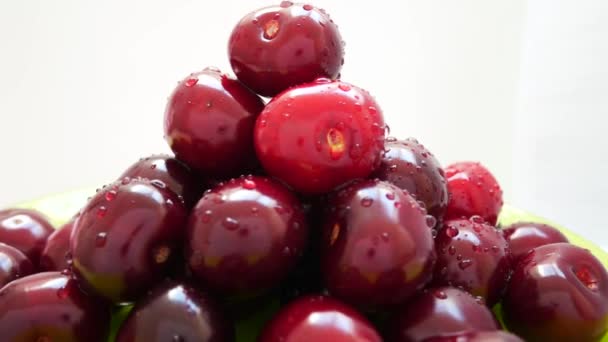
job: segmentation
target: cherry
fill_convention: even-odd
[[[524,342],[522,339],[510,333],[503,331],[473,331],[471,332],[467,332],[449,335],[439,336],[433,337],[425,340],[422,342]]]
[[[70,248],[70,238],[72,233],[75,220],[71,220],[59,229],[55,230],[48,238],[45,246],[42,252],[40,260],[40,268],[45,271],[61,271],[69,268],[68,255]]]
[[[312,81],[319,77],[334,79],[338,77],[343,61],[343,43],[337,26],[325,11],[310,5],[294,4],[288,1],[283,1],[280,6],[265,7],[248,14],[236,25],[230,37],[228,48],[230,62],[237,78],[260,95],[271,97],[290,87]]]
[[[161,181],[180,198],[181,197],[188,208],[192,208],[196,203],[200,197],[204,184],[198,181],[197,176],[191,171],[189,167],[180,161],[168,155],[154,155],[141,159],[132,165],[121,175],[120,179],[127,178],[136,178],[138,177]]]
[[[503,229],[503,234],[509,245],[513,256],[516,260],[525,255],[534,248],[544,245],[562,242],[568,242],[568,239],[557,229],[549,225],[540,223],[528,222],[518,222]]]
[[[254,167],[256,163],[253,145],[253,129],[257,115],[265,108],[263,101],[238,81],[222,73],[216,69],[208,68],[203,71],[192,74],[179,83],[169,99],[165,114],[165,136],[176,157],[185,162],[191,167],[207,176],[226,178],[232,175],[238,175],[245,169]]]
[[[120,182],[116,182],[98,192],[85,207],[75,225],[71,240],[74,270],[85,289],[117,303],[131,301],[137,298],[167,273],[172,255],[176,253],[185,233],[186,209],[176,195],[161,182],[153,180],[139,179],[124,179]]]
[[[34,271],[34,267],[30,260],[19,250],[11,246],[1,243],[0,244],[0,288],[4,287],[7,284],[16,279],[32,274]]]
[[[295,264],[305,249],[308,230],[300,202],[284,186],[267,178],[249,176],[234,179],[207,192],[196,206],[189,220],[186,244],[186,257],[194,277],[213,289],[226,294],[239,296],[255,295],[280,283]]]
[[[412,196],[392,184],[380,181],[364,181],[350,186],[340,191],[329,200],[327,207],[327,216],[323,225],[322,250],[322,266],[325,282],[330,293],[354,305],[370,309],[390,306],[401,303],[408,299],[424,286],[431,278],[435,255],[431,231],[424,208],[419,205]]]
[[[460,162],[447,166],[445,170],[449,195],[449,199],[447,211],[445,215],[445,219],[458,218],[466,218],[476,215],[480,216],[492,225],[496,224],[498,215],[503,205],[502,191],[497,181],[491,173],[482,164],[475,162]]]
[[[409,139],[401,141],[394,138],[388,138],[385,143],[385,152],[380,166],[373,175],[378,178],[389,182],[409,192],[418,200],[424,203],[428,212],[438,220],[438,223],[442,219],[447,207],[448,199],[447,185],[443,170],[438,161],[424,146],[414,139]]]
[[[208,294],[204,293],[189,285],[183,283],[165,282],[156,288],[139,301],[129,315],[117,334],[116,342],[149,342],[180,341],[221,342],[234,340],[234,327],[227,320],[224,314],[215,302]]]
[[[396,313],[390,324],[388,341],[403,342],[423,341],[431,337],[471,331],[493,331],[499,329],[498,324],[490,310],[468,293],[452,287],[439,287],[428,289],[408,303],[401,310]]]
[[[604,334],[608,325],[608,275],[602,263],[587,250],[567,243],[556,243],[537,247],[521,258],[515,269],[503,302],[503,316],[507,327],[525,340],[536,341],[598,341]]]
[[[31,260],[35,267],[38,267],[40,256],[49,235],[54,231],[53,227],[42,214],[36,211],[27,209],[7,209],[0,211],[0,243],[4,243],[14,247],[21,251]]]
[[[69,341],[106,342],[110,324],[110,310],[104,304],[81,292],[75,279],[57,272],[47,272],[28,276],[15,280],[0,290],[0,329],[3,341],[34,341],[38,342],[55,341]]]
[[[317,80],[316,82],[295,87],[273,99],[266,107],[257,120],[254,135],[256,150],[261,163],[269,174],[282,180],[299,192],[309,194],[325,193],[340,185],[357,178],[365,178],[379,165],[384,145],[385,127],[382,112],[370,94],[359,88],[340,81]]]
[[[317,341],[348,342],[353,341],[378,342],[382,340],[378,333],[364,317],[355,310],[337,300],[324,296],[304,296],[292,302],[282,309],[266,326],[258,342],[284,342]]]
[[[506,287],[511,273],[512,259],[507,243],[501,232],[494,227],[487,224],[477,215],[469,219],[459,219],[446,221],[442,229],[438,234],[435,240],[435,245],[438,256],[433,280],[435,285],[449,285],[459,287],[476,296],[482,297],[490,307],[497,303],[502,296]]]

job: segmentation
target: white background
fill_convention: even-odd
[[[435,153],[444,165],[462,159],[480,160],[496,174],[504,188],[507,201],[560,222],[607,246],[608,230],[603,216],[608,208],[607,118],[608,114],[608,0],[571,1],[543,0],[378,1],[365,2],[318,0],[313,3],[325,8],[340,26],[347,52],[342,79],[369,89],[382,106],[394,136],[402,137],[415,136]],[[0,206],[84,186],[103,184],[117,177],[127,166],[145,154],[168,151],[161,134],[164,105],[177,80],[192,72],[213,64],[229,72],[225,46],[232,27],[242,15],[270,1],[232,0],[228,1],[190,0],[168,1],[0,0]]]

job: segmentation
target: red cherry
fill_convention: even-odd
[[[48,238],[40,259],[40,268],[45,271],[62,271],[69,268],[68,260],[70,247],[70,239],[75,221],[71,220],[59,229],[55,230]]]
[[[535,248],[520,260],[515,269],[503,302],[503,317],[508,328],[526,340],[533,341],[599,341],[606,332],[608,324],[608,274],[602,263],[587,250],[567,243],[556,243]]]
[[[327,216],[323,226],[322,249],[322,268],[327,287],[332,294],[354,305],[369,308],[385,307],[401,303],[410,298],[431,279],[435,255],[431,230],[427,222],[426,212],[409,193],[403,191],[392,184],[380,181],[364,181],[350,186],[334,195],[327,205]]]
[[[354,179],[367,177],[379,165],[384,147],[385,126],[382,112],[370,94],[357,87],[338,81],[320,80],[314,83],[297,86],[283,93],[272,100],[257,119],[255,130],[255,145],[258,156],[264,168],[269,174],[282,180],[299,192],[310,194],[317,194],[327,192],[338,186]]]
[[[258,341],[263,342],[283,342],[318,341],[347,342],[355,341],[376,342],[383,341],[378,333],[368,321],[354,309],[332,298],[323,296],[306,296],[292,302],[282,309],[266,327]]]
[[[252,135],[256,117],[264,107],[264,102],[238,81],[214,69],[208,68],[201,72],[192,74],[180,82],[169,99],[165,114],[165,136],[176,157],[185,162],[191,167],[207,176],[224,178],[242,173],[244,169],[251,168],[256,164]]]
[[[498,215],[503,205],[502,191],[497,181],[491,173],[482,165],[476,162],[460,162],[448,166],[445,169],[449,194],[449,199],[447,211],[445,215],[445,219],[458,218],[467,218],[476,215],[480,216],[485,220],[492,225],[496,224]]]
[[[0,211],[0,243],[4,243],[14,247],[21,251],[31,260],[36,268],[39,264],[40,255],[46,243],[48,236],[54,231],[53,227],[42,214],[36,211],[27,209],[8,209]]]
[[[4,287],[7,284],[16,279],[32,274],[34,271],[34,267],[30,260],[19,250],[11,246],[1,243],[0,244],[0,288]]]
[[[238,79],[260,95],[271,97],[290,87],[312,81],[318,77],[337,78],[343,62],[343,43],[337,27],[324,10],[309,5],[293,4],[285,0],[281,5],[262,8],[247,15],[236,25],[230,37],[228,49],[231,65]]]
[[[546,224],[529,222],[519,222],[503,229],[503,235],[509,244],[513,257],[516,259],[526,255],[530,250],[543,245],[562,242],[568,242],[568,240],[560,231],[553,227]]]
[[[466,332],[455,334],[440,336],[433,337],[425,340],[422,342],[524,342],[522,339],[510,333],[503,331],[474,331],[472,332]]]

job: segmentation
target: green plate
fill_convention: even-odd
[[[86,202],[87,198],[95,193],[95,189],[86,189],[50,196],[18,205],[18,207],[35,209],[47,215],[53,225],[58,228],[73,217]],[[511,206],[505,205],[499,219],[500,226],[505,226],[520,221],[548,223],[557,228],[568,237],[571,243],[589,250],[608,268],[608,253],[596,245],[567,229],[547,220]],[[237,324],[237,342],[243,342],[254,341],[262,326],[278,309],[279,305],[277,301],[271,301],[268,305],[261,309],[257,315],[245,319]],[[130,306],[116,308],[112,324],[112,335],[108,341],[112,342],[117,329],[128,314]],[[601,342],[608,342],[608,334],[602,338]],[[494,308],[495,312],[499,315],[499,308]]]

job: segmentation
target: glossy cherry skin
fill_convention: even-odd
[[[14,280],[31,274],[34,272],[34,267],[30,260],[19,250],[11,246],[1,243],[0,244],[0,288]]]
[[[235,179],[220,185],[205,194],[195,208],[189,219],[186,243],[186,258],[195,278],[215,290],[229,295],[240,296],[256,295],[279,284],[296,263],[306,247],[307,234],[308,230],[302,208],[297,198],[282,185],[267,178],[249,176]]]
[[[269,175],[279,178],[297,191],[306,194],[318,194],[328,192],[338,186],[354,179],[367,177],[379,165],[384,147],[385,126],[382,112],[370,94],[352,85],[339,81],[319,80],[315,82],[295,87],[274,98],[266,107],[256,122],[254,139],[258,158]]]
[[[535,248],[520,260],[515,269],[503,302],[503,316],[507,327],[527,341],[598,341],[606,331],[608,324],[608,275],[602,263],[587,250],[567,243],[556,243]]]
[[[449,165],[445,169],[449,195],[448,207],[445,216],[446,219],[459,218],[467,218],[476,215],[480,216],[492,225],[496,224],[498,215],[503,205],[502,191],[497,181],[487,168],[477,162],[460,162]]]
[[[46,243],[47,238],[54,231],[53,227],[42,214],[36,211],[27,209],[9,209],[0,211],[0,243],[4,243],[16,248],[25,254],[31,260],[35,267],[38,267],[40,255]]]
[[[482,297],[490,307],[497,303],[502,296],[507,285],[512,269],[512,257],[508,245],[501,232],[494,227],[487,224],[477,215],[469,219],[459,219],[446,221],[442,229],[438,234],[435,240],[435,245],[438,256],[433,281],[436,286],[448,285],[462,288],[475,296]]]
[[[444,172],[435,156],[415,139],[397,140],[394,138],[388,138],[385,143],[385,150],[381,165],[373,175],[381,180],[387,181],[407,191],[411,194],[418,200],[424,203],[429,214],[433,216],[440,222],[446,210],[448,201],[448,196],[447,185]]]
[[[507,332],[506,331],[479,331],[465,332],[456,334],[432,337],[423,341],[425,342],[525,342],[517,336]]]
[[[199,342],[228,342],[234,340],[234,328],[218,305],[208,294],[204,293],[189,285],[183,283],[165,282],[156,288],[139,301],[121,327],[117,336],[116,342],[163,342],[168,341]]]
[[[61,271],[69,268],[68,260],[70,249],[70,239],[74,226],[75,220],[72,220],[52,233],[48,238],[40,259],[40,269],[44,271]]]
[[[231,176],[238,175],[255,166],[256,162],[253,146],[253,129],[256,118],[264,107],[264,102],[241,83],[216,69],[208,68],[201,72],[192,74],[179,83],[169,99],[165,113],[165,137],[177,158],[205,176],[225,179]]]
[[[110,310],[104,304],[80,291],[75,279],[57,272],[47,272],[28,276],[14,281],[0,290],[0,330],[2,334],[2,341],[26,341],[45,342],[49,341],[74,342],[106,342],[110,324]]]
[[[333,298],[316,295],[302,297],[292,302],[282,309],[266,326],[258,342],[285,342],[318,341],[347,342],[353,341],[380,342],[381,338],[370,322],[354,309]]]
[[[155,284],[153,283],[166,275],[173,255],[181,252],[179,248],[184,237],[187,212],[179,198],[161,182],[138,179],[129,180],[123,179],[108,186],[97,193],[84,208],[75,225],[71,238],[71,244],[74,270],[85,289],[105,298],[117,303],[133,301]]]
[[[387,341],[398,342],[412,342],[423,341],[428,338],[444,335],[473,331],[493,331],[499,329],[498,324],[490,310],[481,302],[477,300],[468,293],[452,287],[439,287],[425,290],[421,295],[416,297],[395,314],[389,328]]]
[[[310,5],[294,4],[284,0],[280,6],[265,7],[248,14],[236,25],[230,37],[228,51],[231,65],[238,79],[260,95],[271,97],[290,87],[312,81],[319,77],[334,79],[338,77],[344,58],[343,43],[337,27],[325,11]]]
[[[121,175],[119,179],[127,178],[135,178],[139,177],[148,179],[161,181],[180,198],[182,198],[187,208],[191,208],[196,204],[202,193],[205,182],[201,181],[187,165],[173,157],[168,155],[160,154],[162,155],[153,155],[141,159],[132,165]]]
[[[380,181],[364,181],[350,186],[336,193],[328,202],[326,218],[323,224],[321,256],[323,274],[325,283],[331,294],[353,305],[369,310],[387,307],[402,303],[424,287],[431,279],[435,256],[431,231],[426,218],[426,212],[415,200],[412,196],[392,184]]]
[[[509,245],[514,259],[518,259],[523,256],[524,256],[531,250],[537,247],[554,243],[569,242],[566,236],[562,234],[559,230],[549,225],[540,223],[528,222],[518,222],[503,229],[503,234]]]

